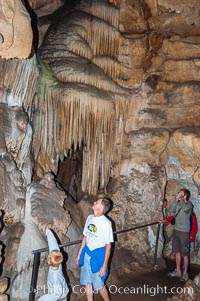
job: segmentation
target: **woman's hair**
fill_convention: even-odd
[[[187,189],[183,188],[179,190],[182,191],[183,191],[185,196],[186,196],[186,200],[188,201],[191,195],[190,191]]]

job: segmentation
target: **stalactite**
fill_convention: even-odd
[[[86,11],[110,24],[115,27],[118,28],[119,22],[119,9],[118,9],[110,4],[108,1],[89,1],[85,0],[84,2],[83,0],[81,7],[82,11]]]
[[[31,112],[33,100],[36,93],[37,87],[38,71],[37,64],[35,56],[31,59],[23,60],[14,59],[11,61],[7,61],[5,60],[1,61],[2,66],[2,70],[4,74],[3,79],[2,88],[9,90],[9,94],[16,98],[19,106],[23,106],[26,112],[28,112],[29,116],[31,115]],[[16,99],[13,104],[16,105]],[[7,102],[11,101],[7,98]],[[10,104],[12,106],[12,100]]]
[[[75,149],[81,146],[82,142],[87,146],[87,151],[84,156],[85,160],[83,169],[87,172],[83,177],[84,179],[82,184],[84,192],[89,190],[93,195],[98,188],[97,180],[99,173],[99,168],[103,168],[99,164],[101,153],[110,154],[112,145],[114,144],[113,135],[115,123],[115,110],[112,102],[106,102],[101,100],[100,104],[95,101],[93,97],[88,101],[82,101],[81,93],[78,99],[76,98],[72,101],[61,94],[59,94],[60,90],[58,89],[57,95],[54,89],[53,96],[50,89],[52,88],[46,86],[42,91],[45,91],[45,96],[40,98],[44,102],[40,103],[37,109],[41,109],[40,116],[41,120],[38,124],[42,124],[41,133],[41,139],[34,143],[34,148],[38,146],[38,141],[41,141],[41,151],[46,154],[50,162],[52,158],[56,161],[55,154],[57,151],[55,146],[57,141],[53,142],[53,128],[60,126],[52,122],[57,120],[53,118],[57,114],[61,124],[62,124],[60,132],[56,130],[56,139],[61,141],[61,151],[66,157],[67,155],[66,150],[71,148],[73,144]],[[105,155],[105,161],[101,161],[104,166],[105,173],[101,172],[103,180],[100,182],[104,183],[107,176],[110,164],[110,159],[108,160],[108,155]],[[102,134],[105,130],[108,134],[111,132],[109,139],[102,144]],[[60,100],[61,110],[58,110],[58,106],[54,104]]]
[[[118,84],[122,68],[118,60],[120,43],[123,38],[118,30],[118,23],[119,17],[118,10],[107,2],[91,1],[89,2],[81,2],[80,7],[75,9],[71,13],[66,12],[57,27],[49,30],[38,53],[40,64],[40,102],[37,102],[36,112],[37,112],[38,131],[35,135],[36,139],[33,145],[36,160],[45,157],[52,171],[58,164],[58,159],[68,155],[70,148],[77,149],[83,147],[82,190],[95,195],[99,188],[104,189],[108,182],[117,132],[117,121],[124,110],[120,110],[126,100],[129,91]]]
[[[120,77],[120,71],[122,67],[120,63],[116,60],[112,58],[108,57],[100,56],[96,56],[95,58],[94,56],[93,62],[103,70],[104,70],[105,74],[106,74],[110,77],[115,81],[119,79]]]
[[[87,31],[89,44],[90,42],[92,47],[94,56],[99,55],[107,55],[113,58],[117,58],[118,56],[119,43],[121,36],[119,32],[120,31],[117,31],[115,27],[110,26],[109,24],[105,23],[100,20],[93,19],[91,22],[91,26],[89,26]]]

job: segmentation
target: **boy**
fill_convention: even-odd
[[[93,293],[92,289],[99,291],[104,301],[109,301],[109,297],[108,292],[104,284],[104,282],[108,274],[108,263],[111,251],[111,244],[113,241],[113,233],[111,223],[108,218],[104,215],[110,208],[110,203],[109,199],[105,198],[100,198],[96,201],[94,203],[92,207],[94,214],[88,216],[85,225],[83,232],[83,236],[82,243],[75,261],[76,266],[81,266],[81,273],[80,280],[81,284],[86,285],[86,293],[88,301],[93,301]]]

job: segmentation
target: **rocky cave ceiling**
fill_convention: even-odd
[[[22,293],[20,280],[28,281],[30,274],[31,250],[45,246],[44,229],[48,223],[63,241],[79,238],[86,216],[90,210],[91,198],[104,190],[113,201],[113,209],[109,216],[114,220],[117,230],[159,219],[162,215],[161,202],[164,196],[171,201],[179,187],[187,187],[192,193],[191,201],[200,220],[199,192],[200,176],[200,37],[200,2],[196,0],[126,0],[122,1],[106,0],[91,1],[3,0],[0,4],[0,93],[1,97],[0,112],[1,116],[0,137],[1,141],[0,150],[1,207],[4,217],[5,226],[2,230],[2,240],[12,256],[6,255],[2,274],[14,280],[9,292],[12,300],[26,300],[29,282]],[[131,268],[149,264],[152,258],[156,232],[155,228],[149,228],[141,233],[127,234],[119,237],[116,254],[120,254],[122,249],[128,251]],[[198,244],[198,252],[190,259],[196,263],[200,263],[200,253]],[[36,239],[28,245],[27,240],[33,232]],[[77,277],[77,272],[71,264],[70,269],[73,277]],[[41,267],[40,280],[45,279],[45,269]],[[163,243],[162,238],[159,247],[159,255],[161,256]],[[171,256],[171,248],[166,248],[166,256]],[[27,259],[24,263],[21,254],[26,254]],[[69,256],[74,257],[74,250],[69,251]]]

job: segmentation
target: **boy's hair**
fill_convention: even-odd
[[[183,188],[179,190],[182,191],[183,191],[186,196],[186,200],[188,201],[191,195],[190,191],[187,189]]]
[[[103,213],[105,214],[109,211],[111,204],[109,199],[105,197],[103,197],[102,200],[103,209]]]
[[[63,258],[63,256],[61,252],[57,250],[54,250],[50,252],[48,256],[50,260],[49,264],[54,267],[58,266],[61,262],[62,264]]]

